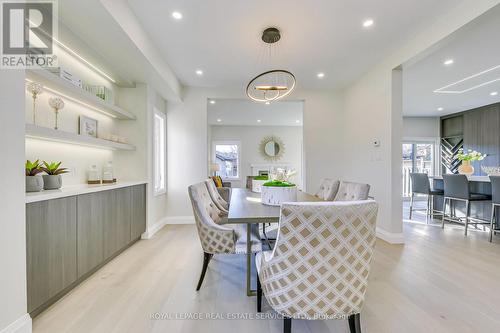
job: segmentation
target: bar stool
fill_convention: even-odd
[[[500,207],[500,176],[490,176],[491,185],[492,193],[492,206],[490,230],[490,242],[492,242],[492,238],[494,233],[496,234],[497,231],[500,231],[500,229],[495,228],[495,215],[496,217],[495,211],[497,207]]]
[[[460,218],[453,220],[453,211],[451,204],[454,201],[460,201],[465,202],[466,206],[465,227],[465,235],[467,235],[468,228],[468,224],[490,224],[487,222],[469,222],[470,218],[470,202],[487,201],[491,200],[491,196],[482,194],[470,193],[469,182],[467,176],[463,175],[458,175],[450,174],[448,175],[443,175],[444,185],[444,198],[443,209],[442,228],[444,228],[446,213],[446,205],[448,201],[450,203],[450,221],[461,222]]]
[[[427,173],[410,173],[411,185],[412,192],[411,193],[410,206],[409,219],[412,220],[412,213],[414,210],[417,211],[426,210],[426,223],[428,223],[428,216],[434,217],[436,215],[442,215],[442,211],[434,210],[433,196],[444,196],[444,191],[440,190],[431,189],[429,179]],[[420,194],[427,195],[427,209],[413,209],[413,205],[414,199],[415,194]]]

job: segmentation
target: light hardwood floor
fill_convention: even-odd
[[[239,313],[255,315],[255,298],[245,296],[245,257],[240,255],[216,256],[210,264],[201,292],[194,291],[202,262],[202,254],[194,225],[172,225],[164,228],[153,239],[139,242],[127,250],[34,320],[34,333],[83,332],[169,332],[282,332],[282,321],[277,319],[255,320],[151,320],[151,314],[213,313],[220,315]],[[405,223],[406,245],[400,246],[378,241],[368,288],[366,304],[362,314],[363,333],[401,332],[422,332],[500,332],[500,236],[495,237],[493,244],[488,243],[487,233],[473,230],[465,238],[461,226],[449,226],[443,231],[437,222],[430,225],[422,224],[423,216],[417,212],[414,223]],[[292,332],[348,332],[346,321],[293,321]],[[266,303],[263,310],[273,314]]]

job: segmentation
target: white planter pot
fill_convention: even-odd
[[[283,187],[261,186],[261,200],[263,204],[275,206],[280,206],[284,202],[297,202],[297,186],[289,187]]]
[[[252,192],[259,193],[261,193],[261,188],[263,184],[269,181],[270,180],[252,180]]]

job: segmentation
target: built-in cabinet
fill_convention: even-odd
[[[134,186],[44,201],[30,203],[26,205],[28,311],[31,315],[36,315],[136,240],[140,238],[146,227],[146,189],[144,184]]]

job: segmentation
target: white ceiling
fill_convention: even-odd
[[[403,73],[404,109],[404,116],[439,116],[462,111],[494,103],[500,102],[500,80],[462,93],[446,94],[433,92],[434,91],[500,65],[500,6],[497,6],[466,26],[447,38],[432,49],[423,59],[404,67]],[[445,89],[447,91],[463,91],[484,83],[500,78],[500,68],[498,68]],[[454,63],[448,67],[443,64],[446,59],[453,59]],[[489,94],[494,91],[498,92],[497,97]],[[444,108],[440,112],[438,108]]]
[[[211,1],[201,0],[127,0],[142,25],[183,84],[189,86],[235,86],[244,89],[248,81],[257,74],[272,67],[290,70],[296,75],[299,89],[336,88],[347,85],[385,57],[401,43],[412,37],[416,31],[439,19],[443,13],[460,4],[464,0],[304,0],[300,1],[278,0],[258,0],[246,1],[224,0]],[[260,37],[262,30],[270,26],[277,26],[282,32],[282,39],[278,44],[277,53],[271,64]],[[368,18],[374,18],[375,24],[371,29],[363,29],[362,22]],[[174,20],[171,15],[174,10],[183,13],[183,20]],[[315,76],[320,71],[327,75],[321,81]],[[196,69],[202,69],[205,73],[200,77],[195,74]]]
[[[303,110],[303,101],[278,101],[268,105],[253,102],[249,100],[233,99],[217,99],[215,104],[208,103],[208,125],[235,126],[302,126]],[[220,118],[220,122],[216,121]]]

